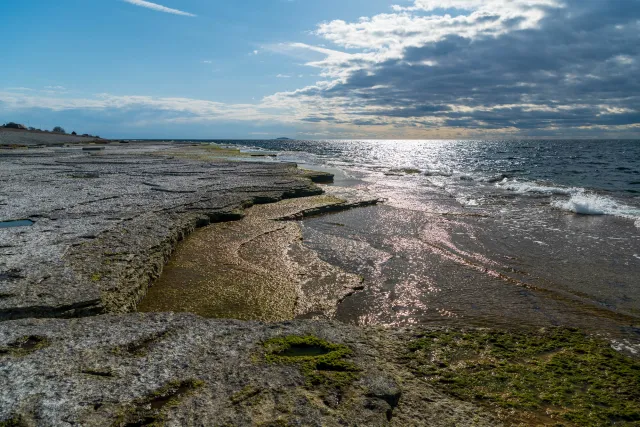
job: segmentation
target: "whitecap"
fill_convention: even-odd
[[[577,187],[561,187],[541,184],[530,182],[505,179],[495,185],[500,188],[522,194],[532,193],[553,196],[569,196],[569,199],[564,199],[554,200],[551,204],[552,207],[582,215],[610,215],[634,220],[635,227],[640,228],[640,208],[629,206],[609,197],[590,192],[583,188]]]
[[[501,182],[507,179],[508,179],[508,175],[504,174],[500,174],[494,176],[482,178],[481,177],[480,182],[493,183]]]
[[[576,213],[582,215],[611,215],[624,218],[633,219],[636,227],[640,228],[640,209],[625,205],[609,197],[587,192],[579,192],[570,196],[569,200],[557,200],[552,202],[552,206],[564,210]]]

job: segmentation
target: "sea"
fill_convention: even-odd
[[[303,168],[334,172],[336,185],[360,190],[379,196],[385,203],[301,221],[304,244],[316,251],[324,260],[363,277],[365,288],[342,300],[334,316],[336,320],[361,325],[400,327],[407,325],[543,328],[553,326],[575,327],[612,338],[620,346],[637,353],[640,341],[640,140],[265,140],[257,141],[213,141],[219,144],[272,153],[271,161],[294,162]]]

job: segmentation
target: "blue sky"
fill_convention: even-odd
[[[225,2],[202,0],[57,0],[29,0],[3,6],[3,22],[0,33],[5,49],[0,70],[0,121],[17,121],[48,129],[58,126],[108,137],[165,138],[269,138],[281,136],[304,138],[435,138],[556,137],[640,137],[640,4],[639,0],[327,0],[253,0]]]

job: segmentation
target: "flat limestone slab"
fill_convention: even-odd
[[[322,192],[292,164],[239,162],[211,159],[207,147],[180,147],[170,144],[110,144],[101,152],[86,152],[80,147],[0,151],[0,222],[29,219],[35,223],[29,226],[0,228],[0,320],[34,317],[73,317],[111,312],[131,312],[145,293],[149,283],[159,276],[176,243],[197,228],[215,222],[241,218],[243,207],[294,197],[316,195]],[[207,161],[197,160],[201,151]]]
[[[376,426],[498,426],[498,422],[479,408],[443,395],[406,370],[397,360],[401,355],[391,331],[356,328],[333,322],[299,321],[274,324],[204,319],[195,315],[149,314],[108,315],[77,319],[25,319],[0,323],[0,424],[28,426],[115,426],[138,425],[197,426],[343,426],[347,425]],[[335,381],[311,384],[299,365],[269,363],[264,343],[269,339],[293,336],[312,336],[351,351],[343,360],[356,372],[353,378],[339,387]],[[337,371],[321,371],[325,378],[333,378]]]

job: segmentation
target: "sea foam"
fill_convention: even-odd
[[[510,180],[506,178],[496,184],[497,187],[523,194],[530,193],[548,195],[570,195],[580,191],[582,189],[574,188],[567,188],[550,186],[524,181]]]
[[[552,202],[552,206],[579,214],[584,215],[613,215],[634,220],[636,226],[640,226],[640,209],[625,205],[611,198],[587,192],[581,192],[571,196],[569,200],[565,201],[559,200]]]
[[[609,197],[590,192],[583,188],[575,187],[562,187],[548,186],[540,184],[523,181],[510,181],[506,179],[496,184],[496,186],[522,194],[530,193],[547,195],[552,196],[569,196],[569,199],[562,199],[554,200],[550,205],[556,208],[582,215],[610,215],[629,219],[633,220],[636,227],[640,229],[640,208],[629,206]]]

